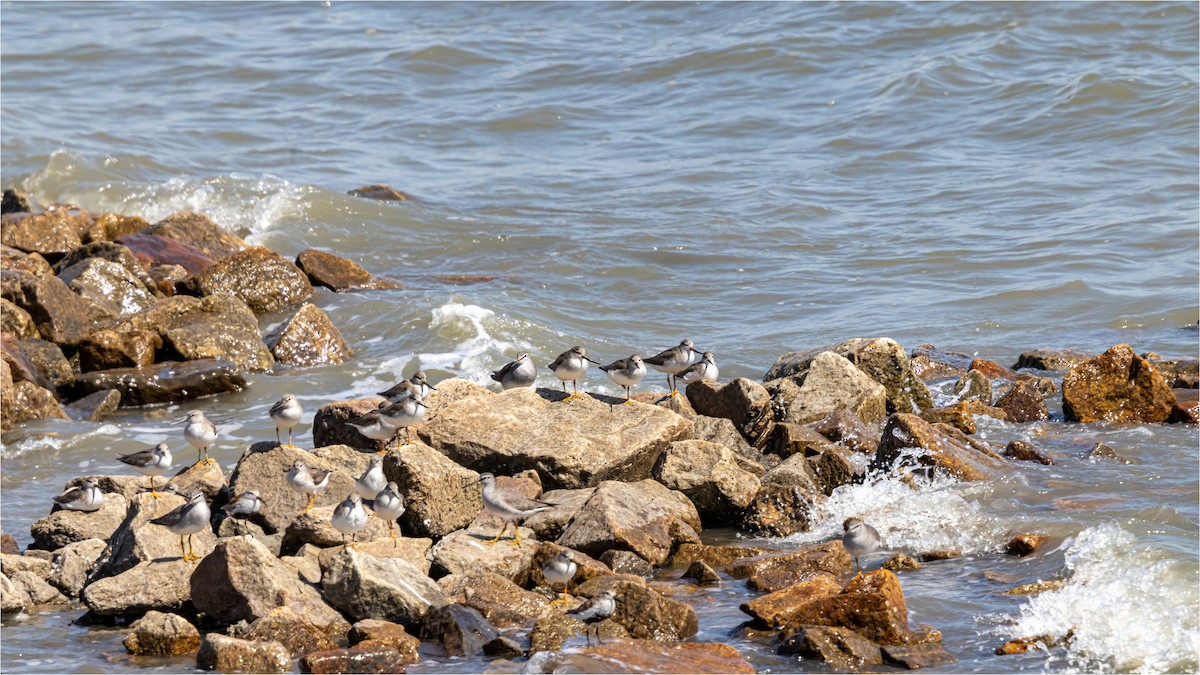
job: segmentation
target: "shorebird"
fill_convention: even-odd
[[[240,515],[251,515],[260,511],[265,504],[256,492],[251,490],[247,490],[238,495],[231,501],[222,507],[227,516],[232,517]]]
[[[118,460],[132,467],[141,474],[150,477],[150,494],[156,501],[159,496],[154,487],[154,478],[165,473],[169,469],[172,462],[172,454],[166,443],[159,443],[154,448],[116,457]]]
[[[359,417],[347,421],[346,423],[354,428],[363,436],[368,439],[378,441],[389,441],[396,433],[397,427],[390,425],[380,416],[381,409],[373,410]],[[380,448],[379,453],[385,453],[387,448]]]
[[[411,443],[411,434],[410,427],[418,423],[424,418],[426,406],[411,393],[388,406],[376,410],[379,419],[382,423],[397,429],[405,429],[405,445]]]
[[[515,360],[490,374],[493,380],[499,382],[504,390],[520,387],[531,387],[536,381],[536,368],[527,353],[519,353]]]
[[[280,443],[280,428],[286,429],[288,433],[288,446],[292,446],[292,430],[300,421],[304,411],[293,394],[285,394],[280,400],[273,405],[269,412],[270,417],[275,425],[277,437],[277,443]]]
[[[384,489],[375,496],[374,513],[389,524],[390,537],[395,540],[395,522],[405,511],[405,504],[403,496],[395,482],[388,482]]]
[[[645,363],[659,371],[667,374],[668,385],[672,396],[679,395],[674,378],[694,362],[696,353],[691,339],[684,339],[680,344],[649,358],[645,359]]]
[[[574,562],[571,549],[563,549],[545,562],[542,568],[543,575],[550,587],[552,597],[555,584],[563,584],[562,598],[553,600],[552,604],[565,603],[570,582],[577,570],[577,564]]]
[[[208,527],[211,514],[202,492],[194,491],[185,503],[162,516],[149,521],[153,524],[165,526],[174,534],[180,536],[182,558],[186,561],[193,561],[201,558],[192,551],[191,537]],[[184,539],[185,535],[188,543],[186,552],[184,552]]]
[[[598,365],[599,363],[586,356],[583,346],[576,346],[559,355],[548,367],[556,377],[562,381],[564,393],[566,393],[566,382],[571,381],[573,386],[571,394],[564,400],[568,401],[577,398],[586,398],[578,394],[577,387],[577,381],[586,372],[589,362]]]
[[[488,544],[494,544],[498,542],[510,523],[514,526],[516,532],[515,543],[520,546],[519,528],[517,522],[536,513],[552,508],[552,504],[529,499],[510,489],[499,488],[496,484],[495,477],[492,473],[483,473],[478,480],[468,484],[483,483],[482,496],[484,508],[504,521],[503,529]]]
[[[699,381],[715,381],[718,377],[719,371],[715,363],[715,358],[713,352],[704,352],[702,359],[698,362],[689,366],[677,376],[687,384]]]
[[[611,589],[604,589],[597,596],[585,602],[579,607],[567,612],[567,615],[585,623],[585,635],[590,647],[590,630],[593,624],[597,624],[610,617],[614,614],[616,609],[615,594]],[[602,643],[598,625],[596,625],[597,642]]]
[[[387,481],[382,468],[382,459],[378,454],[369,458],[368,467],[355,483],[355,490],[363,500],[374,501],[381,490],[386,487]]]
[[[842,541],[845,549],[853,558],[858,574],[862,573],[858,558],[875,552],[881,547],[881,538],[877,530],[860,519],[852,516],[843,522],[844,533]]]
[[[630,388],[641,382],[648,373],[641,357],[637,354],[633,354],[627,359],[619,360],[609,364],[600,366],[601,370],[605,371],[610,379],[615,383],[625,388],[627,394],[624,404],[632,404],[630,397]]]
[[[361,497],[356,493],[352,493],[335,507],[330,520],[332,527],[343,535],[343,546],[347,547],[345,540],[346,535],[350,534],[352,538],[349,545],[351,549],[356,541],[357,532],[363,529],[368,521],[368,514],[362,504]]]
[[[187,413],[184,435],[187,442],[198,450],[198,465],[202,460],[205,464],[214,462],[208,456],[208,448],[217,440],[217,430],[214,424],[208,420],[203,412],[198,410],[192,410]]]
[[[293,462],[292,468],[287,472],[287,479],[289,486],[298,491],[309,495],[309,500],[303,512],[308,512],[312,507],[318,493],[326,488],[332,471],[318,470],[310,470],[302,459],[298,459]]]
[[[378,394],[392,402],[396,402],[400,398],[410,392],[419,400],[422,401],[428,396],[428,391],[436,391],[435,387],[428,383],[425,371],[418,371],[408,380],[403,380],[387,390]]]
[[[104,502],[103,492],[98,488],[96,480],[89,477],[84,479],[80,485],[72,488],[66,492],[53,498],[54,502],[64,509],[73,511],[92,512],[99,510]]]

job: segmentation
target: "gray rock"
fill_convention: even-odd
[[[97,258],[88,258],[79,261],[61,271],[58,276],[74,292],[101,307],[112,316],[117,316],[137,313],[150,309],[158,301],[146,287],[144,282],[119,263]]]
[[[230,487],[235,495],[253,489],[265,503],[254,521],[264,525],[267,532],[284,532],[292,521],[298,517],[308,502],[308,497],[287,485],[286,475],[295,460],[300,459],[312,470],[334,471],[325,490],[318,494],[313,507],[334,506],[354,490],[354,481],[369,460],[367,455],[343,446],[322,456],[320,450],[308,452],[297,447],[277,445],[273,442],[260,442],[252,445],[244,452],[230,478]],[[286,553],[296,550],[284,546],[282,550]],[[361,463],[361,468],[346,468]]]
[[[417,442],[389,452],[384,460],[384,471],[389,480],[395,481],[405,497],[407,509],[399,520],[405,531],[421,536],[439,538],[467,526],[482,510],[481,486],[470,483],[478,479],[478,474],[457,464],[446,456],[423,443]]]
[[[499,526],[485,527],[474,525],[468,528],[456,531],[444,537],[434,545],[431,551],[432,560],[439,570],[449,574],[476,574],[486,572],[496,573],[522,585],[528,582],[531,562],[539,543],[531,529],[522,528],[521,546],[516,546],[510,534],[493,546],[488,543],[500,530]]]
[[[185,504],[186,499],[174,494],[161,494],[157,500],[147,493],[132,498],[125,519],[109,539],[109,544],[96,563],[96,571],[92,578],[97,579],[118,575],[144,562],[155,560],[163,561],[182,558],[183,554],[181,538],[162,525],[153,524],[149,521]],[[192,551],[197,555],[204,557],[215,547],[217,539],[212,530],[207,528],[191,537]]]
[[[63,510],[55,511],[48,516],[37,521],[31,527],[32,543],[29,548],[53,551],[73,543],[89,539],[108,539],[124,520],[128,502],[122,495],[106,493],[104,504],[95,512],[86,512]]]
[[[760,486],[759,480],[755,475],[740,468],[736,455],[724,446],[700,440],[689,440],[671,443],[655,465],[654,477],[666,487],[683,492],[692,502],[704,523],[715,525],[729,522],[751,503]]]
[[[78,597],[94,568],[95,563],[107,546],[107,542],[101,539],[86,539],[66,546],[55,552],[50,576],[47,581],[65,595],[71,598]]]
[[[769,433],[773,422],[770,395],[761,384],[745,378],[738,378],[726,383],[720,383],[704,381],[688,384],[686,391],[688,400],[699,415],[729,419],[750,444],[756,444]]]
[[[420,625],[430,608],[446,604],[449,600],[445,593],[418,568],[401,559],[383,559],[361,554],[350,548],[334,556],[323,570],[322,583],[326,600],[355,620],[371,618],[388,620],[403,624],[410,629]]]
[[[0,615],[7,616],[24,611],[33,604],[24,586],[11,580],[6,575],[0,574]]]
[[[68,599],[54,587],[50,585],[39,575],[31,571],[21,571],[9,572],[4,573],[15,583],[24,587],[30,598],[32,604],[38,605],[47,604],[58,604],[67,603]]]
[[[559,544],[597,557],[609,548],[620,548],[633,551],[653,564],[661,564],[677,544],[685,542],[699,543],[700,518],[691,502],[683,494],[670,490],[652,479],[634,483],[607,481],[601,483],[558,540]]]
[[[188,602],[192,595],[188,580],[196,564],[177,557],[169,560],[144,562],[115,576],[104,578],[89,584],[82,591],[81,598],[90,611],[100,616],[139,616],[151,610],[166,611],[178,611]]]
[[[831,351],[825,351],[816,355],[809,361],[806,369],[790,377],[768,381],[765,386],[771,394],[777,421],[801,424],[821,419],[843,407],[849,409],[860,419],[869,424],[877,423],[886,415],[887,389],[856,367],[847,359]]]

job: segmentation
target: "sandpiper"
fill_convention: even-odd
[[[548,367],[556,377],[562,381],[564,393],[566,393],[566,381],[572,381],[572,392],[565,400],[570,400],[585,397],[578,394],[577,387],[577,381],[586,372],[589,362],[600,366],[599,363],[586,356],[583,346],[576,346],[559,355]]]
[[[150,494],[156,501],[159,496],[154,487],[154,478],[165,473],[169,469],[172,462],[172,454],[166,443],[159,443],[154,448],[116,457],[118,460],[132,467],[141,474],[150,477]]]
[[[103,492],[99,489],[96,480],[90,477],[84,479],[81,484],[52,499],[63,509],[75,511],[91,512],[99,510],[104,502]]]
[[[405,445],[411,443],[411,434],[410,427],[424,419],[426,406],[411,394],[394,403],[376,411],[381,422],[395,428],[405,430]]]
[[[347,421],[346,424],[352,426],[363,436],[368,439],[378,441],[388,441],[395,435],[397,428],[384,421],[380,415],[381,409],[373,410],[359,417]],[[385,453],[387,448],[380,448],[379,453]]]
[[[700,361],[689,366],[679,374],[679,379],[681,379],[687,384],[699,381],[716,381],[718,377],[719,371],[715,363],[715,355],[711,352],[704,352]]]
[[[844,533],[842,541],[845,549],[853,558],[855,566],[860,575],[862,570],[858,560],[859,556],[863,556],[873,553],[881,547],[881,538],[877,530],[860,519],[852,516],[843,522]]]
[[[425,371],[418,371],[408,380],[403,380],[387,390],[378,394],[386,398],[392,402],[396,402],[400,398],[410,392],[419,400],[424,401],[427,396],[429,391],[436,391],[435,387],[428,383]]]
[[[203,412],[198,410],[192,410],[187,413],[184,434],[185,438],[190,445],[198,450],[198,459],[197,464],[201,462],[209,463],[214,462],[208,456],[208,448],[217,440],[217,430],[214,424],[208,420]]]
[[[648,373],[641,357],[637,354],[633,354],[627,359],[619,360],[607,365],[600,366],[601,370],[605,371],[612,381],[626,389],[626,394],[625,404],[632,404],[630,397],[630,388],[640,383]]]
[[[243,515],[247,516],[259,512],[265,503],[255,491],[247,490],[238,495],[231,501],[222,507],[227,516],[232,517]]]
[[[493,380],[499,382],[504,390],[520,387],[529,387],[534,385],[536,378],[536,368],[527,353],[520,353],[513,361],[491,374]]]
[[[519,528],[516,522],[534,514],[555,507],[551,504],[529,499],[512,490],[497,487],[493,473],[483,473],[478,480],[471,483],[483,483],[482,496],[484,508],[504,521],[503,529],[488,543],[494,544],[500,539],[510,523],[514,526],[516,532],[515,543],[520,546]]]
[[[309,500],[303,512],[309,511],[312,507],[318,493],[326,488],[332,471],[309,469],[302,459],[298,459],[293,462],[292,468],[287,472],[287,479],[289,486],[298,491],[309,495]]]
[[[567,615],[585,623],[585,634],[590,647],[590,630],[593,624],[597,624],[612,616],[616,612],[615,593],[610,589],[604,589],[596,596],[575,609],[568,611]],[[596,625],[597,642],[602,643],[598,625]]]
[[[356,540],[357,532],[363,529],[367,524],[369,516],[362,503],[361,497],[356,493],[352,493],[335,507],[330,520],[332,527],[343,535],[343,544],[346,548],[345,536],[349,534],[352,538],[349,547],[353,547]]]
[[[174,534],[180,536],[181,550],[183,561],[193,561],[201,558],[192,551],[191,537],[209,527],[210,510],[202,492],[194,491],[188,498],[187,502],[164,515],[149,521],[154,524],[165,526]],[[185,535],[188,543],[186,553],[184,549],[184,539]]]
[[[273,405],[269,412],[270,417],[275,424],[277,437],[277,443],[281,443],[280,438],[280,429],[286,429],[288,433],[288,446],[292,446],[292,430],[301,420],[303,413],[303,409],[293,394],[285,394],[280,400]]]
[[[405,504],[403,496],[395,482],[388,482],[384,489],[375,496],[374,511],[377,516],[388,523],[391,538],[395,539],[395,522],[405,511]]]
[[[570,582],[577,570],[577,565],[572,556],[572,550],[564,548],[545,562],[542,568],[543,575],[550,587],[552,596],[555,584],[563,584],[562,598],[553,600],[552,604],[565,603]]]
[[[381,490],[386,487],[387,481],[382,468],[382,459],[378,454],[369,458],[368,467],[356,481],[355,486],[356,491],[363,500],[374,501]]]
[[[680,344],[651,357],[645,359],[645,363],[661,372],[667,373],[668,384],[672,396],[679,395],[674,378],[694,362],[696,354],[693,343],[690,339],[684,339]]]

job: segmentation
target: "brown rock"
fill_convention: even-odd
[[[0,574],[0,615],[7,616],[25,611],[33,604],[26,589],[22,585],[11,580],[8,576]]]
[[[36,253],[28,253],[0,244],[0,269],[26,273],[38,277],[54,276],[53,267],[40,255]]]
[[[278,642],[259,642],[244,640],[213,632],[206,634],[200,645],[197,656],[197,666],[204,670],[214,670],[225,673],[286,673],[291,671],[292,665],[291,656],[286,647]]]
[[[439,571],[451,574],[475,574],[485,572],[496,573],[522,585],[528,582],[532,558],[539,544],[533,532],[527,528],[522,528],[520,546],[513,535],[508,535],[495,545],[487,545],[501,531],[502,523],[484,525],[476,521],[467,528],[453,532],[440,539],[431,550],[431,556],[434,564]]]
[[[383,397],[369,397],[359,399],[336,401],[321,406],[316,413],[313,422],[312,431],[314,445],[318,446],[339,444],[376,451],[384,449],[386,442],[369,439],[363,436],[353,427],[344,422],[359,417],[387,403]]]
[[[1036,387],[1029,383],[1022,381],[1018,381],[1013,384],[1004,395],[996,401],[995,406],[1005,411],[1010,421],[1019,423],[1046,420],[1050,418],[1041,393]]]
[[[1200,384],[1200,360],[1194,359],[1152,359],[1145,357],[1173,388],[1190,389],[1196,389]]]
[[[1025,584],[1005,590],[1003,595],[1032,595],[1049,591],[1062,589],[1066,584],[1064,580],[1040,580],[1036,582]]]
[[[102,616],[139,616],[151,610],[166,611],[179,611],[191,596],[188,579],[196,563],[176,557],[168,560],[143,562],[115,576],[108,577],[91,582],[82,590],[81,599],[91,613]]]
[[[421,536],[440,538],[466,526],[477,516],[482,508],[481,487],[470,482],[477,480],[479,474],[464,468],[423,443],[415,443],[389,451],[384,460],[385,475],[396,483],[405,496],[407,509],[400,519],[405,531]]]
[[[26,193],[18,188],[11,187],[4,190],[2,199],[0,199],[0,214],[28,212],[32,212],[31,200]]]
[[[802,615],[802,608],[816,599],[837,594],[843,589],[833,575],[825,572],[807,573],[804,578],[790,586],[753,599],[742,604],[739,608],[761,624],[771,627],[778,628],[794,624],[797,617]]]
[[[961,480],[981,480],[995,475],[1003,466],[1003,459],[982,452],[965,441],[960,441],[914,415],[898,413],[889,417],[884,429],[881,442],[872,466],[877,469],[891,470],[897,461],[906,466],[913,465],[931,467],[935,470],[944,472]],[[925,452],[917,458],[901,452],[910,448],[919,448]]]
[[[73,347],[91,330],[88,304],[55,276],[37,277],[24,273],[5,270],[0,272],[0,290],[4,298],[26,311],[32,319],[41,337],[57,344]]]
[[[1174,401],[1173,393],[1161,375],[1127,345],[1121,344],[1113,347],[1098,357],[1082,363],[1074,368],[1064,377],[1062,390],[1064,413],[1069,421],[1089,422],[1103,420],[1115,422],[1162,422],[1168,418]]]
[[[26,348],[24,340],[18,340],[11,334],[0,334],[0,350],[4,360],[10,368],[10,376],[14,382],[26,381],[44,389],[53,390],[54,386],[45,372],[34,364],[34,360]]]
[[[852,629],[865,637],[882,645],[891,644],[907,644],[909,633],[906,605],[899,581],[893,573],[887,570],[878,570],[853,578],[839,594],[817,597],[793,609],[791,616],[794,626],[807,625],[838,626]]]
[[[14,417],[16,404],[15,387],[13,381],[11,368],[6,360],[0,359],[0,430],[8,430],[16,424]]]
[[[430,552],[434,540],[427,538],[406,537],[398,535],[394,538],[386,536],[369,541],[362,541],[363,533],[360,533],[359,541],[354,548],[361,553],[379,558],[396,558],[405,560],[428,574],[431,567]],[[326,567],[331,559],[342,550],[340,546],[319,549],[317,556],[318,564]],[[301,546],[300,551],[305,550],[306,546]]]
[[[882,646],[881,651],[884,662],[889,665],[910,669],[930,668],[955,662],[956,658],[944,650],[940,644],[919,644],[899,645],[891,644]]]
[[[70,601],[55,588],[49,584],[38,574],[31,571],[13,571],[5,570],[4,574],[15,584],[23,586],[30,599],[30,604],[35,605],[60,604],[66,604]]]
[[[147,265],[172,266],[182,267],[189,274],[198,274],[215,263],[214,259],[195,246],[167,237],[140,233],[121,235],[115,241],[128,248],[138,260]]]
[[[276,641],[288,649],[292,656],[297,658],[313,652],[334,649],[338,646],[323,630],[313,625],[305,618],[285,605],[271,610],[251,623],[246,631],[240,633],[236,636],[242,639],[260,642]]]
[[[833,447],[814,458],[809,458],[815,482],[822,494],[829,495],[838,487],[853,483],[859,479],[864,472],[859,465],[852,461],[851,453]]]
[[[87,512],[59,510],[37,521],[31,526],[32,542],[29,548],[51,551],[57,550],[72,543],[90,539],[108,539],[124,520],[127,508],[127,501],[122,495],[106,494],[104,503],[97,511]]]
[[[964,403],[957,403],[950,407],[928,410],[919,414],[920,418],[932,424],[948,424],[967,434],[976,434],[977,428],[974,417]]]
[[[573,551],[573,558],[577,565],[577,571],[571,582],[572,585],[579,583],[601,576],[606,576],[614,572],[612,565],[603,560],[598,560],[578,551]],[[531,560],[530,577],[530,584],[535,587],[549,587],[542,573],[542,568],[547,561],[566,548],[555,543],[543,542],[538,545]],[[616,551],[620,553],[631,553],[627,551]],[[470,602],[463,602],[470,605],[475,606]]]
[[[416,662],[415,658],[411,660],[402,653],[387,645],[379,644],[372,641],[367,641],[350,648],[334,649],[311,653],[303,657],[300,662],[301,673],[403,673],[405,664]]]
[[[243,454],[230,478],[230,487],[235,495],[251,489],[263,499],[264,505],[257,515],[268,532],[283,532],[308,504],[308,497],[292,488],[287,483],[286,474],[297,459],[303,460],[310,470],[333,471],[326,489],[318,493],[313,507],[333,507],[354,490],[354,481],[366,467],[369,457],[344,446],[328,446],[337,449],[336,456],[329,456],[324,447],[310,452],[294,446],[277,445],[273,441],[252,444]]]
[[[788,655],[797,655],[823,662],[838,670],[853,671],[865,665],[882,665],[880,646],[847,628],[819,626],[802,626],[782,633],[777,653]]]
[[[118,332],[111,330],[101,330],[87,335],[79,344],[79,364],[82,372],[98,371],[116,368],[141,368],[153,364],[156,352],[163,347],[162,337],[155,331],[134,329],[123,332]]]
[[[364,619],[354,624],[348,634],[348,641],[351,646],[368,641],[378,645],[386,646],[399,652],[406,663],[416,663],[419,659],[418,653],[419,641],[416,637],[409,634],[402,625],[387,621],[376,619]]]
[[[13,399],[14,403],[12,415],[9,421],[15,423],[31,420],[50,419],[70,419],[57,400],[53,392],[26,381],[14,383],[13,390]]]
[[[693,562],[685,572],[682,578],[695,580],[699,585],[719,584],[721,580],[719,574],[703,561],[698,560]]]
[[[1007,445],[1004,454],[1008,458],[1020,461],[1028,461],[1037,462],[1044,465],[1051,465],[1055,463],[1039,451],[1033,444],[1026,441],[1014,440]]]
[[[431,608],[422,624],[421,638],[438,641],[448,656],[471,655],[481,653],[485,644],[499,637],[499,632],[475,609],[454,603]]]
[[[349,358],[352,353],[339,331],[322,311],[310,303],[305,303],[267,335],[264,340],[277,362],[302,367],[338,364]]]
[[[903,553],[897,553],[882,564],[882,568],[895,572],[898,571],[913,571],[923,568],[923,564],[911,556]]]
[[[188,293],[201,296],[228,294],[239,298],[256,314],[271,312],[302,302],[312,295],[312,287],[306,275],[293,264],[275,252],[259,245],[233,254],[182,282]]]
[[[879,442],[878,433],[865,424],[848,408],[839,408],[823,418],[809,424],[809,427],[829,440],[856,452],[873,454]]]
[[[1167,422],[1197,425],[1200,421],[1200,390],[1193,388],[1186,389],[1172,389],[1176,399]]]
[[[1047,535],[1023,533],[1014,536],[1007,544],[1005,550],[1007,554],[1018,556],[1027,556],[1037,551],[1040,547],[1048,538]]]
[[[691,419],[693,426],[693,437],[697,440],[708,441],[722,445],[747,462],[740,462],[741,467],[759,476],[753,465],[760,465],[763,460],[762,453],[747,442],[730,419],[697,415],[692,415]]]
[[[84,373],[76,377],[73,388],[76,396],[85,396],[98,391],[115,390],[121,394],[121,405],[128,406],[167,402],[175,402],[227,392],[240,391],[246,387],[246,381],[239,368],[234,362],[221,358],[177,362],[171,361],[159,363],[145,368],[120,368]]]
[[[1018,374],[994,361],[980,358],[976,358],[970,363],[969,370],[975,370],[992,380],[999,379],[1010,381],[1014,381],[1018,379]]]
[[[555,654],[540,663],[537,673],[580,672],[684,673],[755,673],[755,667],[733,647],[723,643],[680,643],[670,644],[605,636],[603,644],[594,644],[580,652],[568,651]]]
[[[17,338],[35,337],[39,335],[37,328],[28,312],[5,299],[0,298],[0,333],[10,334]]]
[[[684,495],[670,490],[653,480],[646,480],[635,483],[608,481],[602,482],[560,537],[558,544],[596,556],[611,547],[631,550],[655,565],[663,563],[675,545],[687,542],[699,543],[700,520],[695,508]]]
[[[813,504],[812,492],[807,488],[795,485],[767,483],[762,485],[741,518],[741,527],[750,533],[761,536],[781,537],[808,530],[810,526],[809,517]],[[805,462],[804,458],[798,456],[792,459],[801,462]]]
[[[41,376],[35,383],[54,392],[68,388],[74,380],[74,372],[69,362],[58,345],[35,337],[21,340],[21,346],[28,358],[28,362]]]
[[[117,575],[143,562],[178,559],[183,555],[181,538],[172,533],[164,526],[150,523],[152,519],[184,504],[186,499],[177,495],[163,494],[156,500],[147,493],[135,496],[129,494],[130,504],[122,523],[109,538],[109,544],[96,563],[97,570],[92,578],[103,578]],[[199,556],[207,555],[215,546],[216,538],[211,529],[207,528],[191,537],[192,550]]]
[[[477,610],[489,622],[499,628],[511,628],[528,626],[550,606],[550,600],[546,595],[525,590],[505,576],[491,572],[452,574],[439,579],[438,584],[453,602]],[[534,566],[541,581],[534,581],[535,585],[545,585],[540,576],[541,562]],[[552,543],[540,546],[553,547]]]
[[[98,230],[92,239],[114,240],[121,236],[132,234],[149,227],[150,223],[141,217],[114,213],[94,214],[94,223]]]
[[[175,213],[143,230],[139,234],[160,236],[176,240],[194,247],[213,260],[220,260],[246,248],[246,242],[223,229],[204,214],[193,212],[182,211]]]
[[[819,420],[841,408],[848,408],[861,420],[872,425],[886,416],[887,390],[843,356],[831,351],[823,351],[807,360],[805,369],[790,377],[771,380],[766,383],[778,421],[804,423]]]
[[[52,208],[40,213],[22,213],[4,214],[3,225],[0,229],[0,243],[20,250],[42,254],[64,254],[81,245],[80,232],[91,222],[91,217],[87,212],[77,208]]]
[[[643,578],[625,575],[615,575],[592,579],[580,585],[576,594],[586,597],[595,597],[602,590],[611,589],[616,597],[616,610],[610,619],[626,628],[630,637],[669,642],[681,640],[695,634],[698,630],[698,620],[694,609],[688,604],[664,597],[648,585]]]
[[[611,549],[601,555],[599,561],[605,565],[614,573],[644,577],[648,577],[652,574],[654,569],[652,565],[640,556],[630,551]]]
[[[796,455],[807,456],[815,456],[834,444],[820,433],[809,426],[791,422],[776,422],[763,444],[764,451],[786,458]]]
[[[965,353],[943,350],[933,345],[925,343],[914,348],[911,353],[910,363],[914,369],[914,373],[923,380],[928,381],[961,376],[969,367],[972,357]]]
[[[728,566],[726,572],[736,579],[747,578],[749,588],[770,592],[786,588],[795,583],[799,575],[808,572],[825,572],[838,576],[849,573],[851,569],[851,559],[839,540],[806,547],[795,552],[775,553],[739,560]]]
[[[405,201],[411,199],[408,195],[390,186],[383,184],[372,184],[352,189],[346,192],[349,195],[367,199],[386,201]]]
[[[1076,349],[1037,349],[1023,352],[1013,366],[1013,370],[1028,369],[1035,369],[1049,371],[1068,371],[1081,363],[1096,357],[1094,353]]]
[[[771,396],[761,384],[745,378],[737,378],[727,383],[718,383],[705,381],[688,384],[685,395],[698,415],[730,419],[746,440],[753,444],[770,432],[773,421],[773,414],[771,410]]]
[[[148,269],[148,274],[157,290],[164,296],[174,296],[176,292],[176,285],[188,277],[189,273],[183,266],[172,264],[154,264]]]
[[[10,533],[2,533],[0,536],[0,553],[7,554],[19,554],[20,552],[15,540]]]
[[[975,400],[985,405],[991,405],[993,396],[991,380],[979,370],[968,370],[960,377],[954,386],[953,390],[960,402]]]
[[[141,278],[117,262],[95,257],[81,260],[60,271],[58,276],[74,292],[103,309],[106,314],[113,316],[131,314],[147,310],[154,306],[156,299]]]
[[[724,567],[738,560],[757,556],[773,552],[772,550],[758,547],[732,546],[724,546],[686,543],[680,545],[670,559],[668,564],[672,566],[686,566],[697,560],[702,561],[714,567]]]
[[[666,487],[683,492],[692,502],[704,523],[720,524],[736,517],[753,501],[760,488],[759,478],[740,468],[734,453],[721,445],[699,440],[687,440],[670,443],[656,462],[652,475]]]
[[[178,614],[164,613],[152,610],[131,625],[129,634],[122,642],[129,652],[136,655],[165,656],[180,656],[198,650],[200,643],[200,633],[192,624]]]
[[[336,291],[367,289],[401,289],[405,287],[401,283],[375,276],[357,264],[345,258],[314,249],[307,249],[297,256],[295,263],[308,277],[313,286],[321,286]]]

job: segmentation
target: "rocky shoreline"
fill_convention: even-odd
[[[882,664],[912,669],[951,662],[936,627],[909,624],[902,586],[904,571],[954,551],[923,551],[894,555],[880,568],[856,576],[840,539],[795,550],[703,544],[706,528],[731,527],[760,537],[782,537],[808,529],[812,510],[839,487],[861,482],[869,472],[982,481],[1053,460],[1029,442],[998,447],[974,435],[979,414],[1018,423],[1049,420],[1197,424],[1197,361],[1168,360],[1118,344],[1099,355],[1072,350],[1025,352],[1011,368],[923,344],[910,354],[889,338],[854,338],[836,345],[781,356],[761,381],[693,382],[681,396],[636,395],[634,406],[596,393],[573,401],[556,389],[518,388],[498,393],[461,379],[437,382],[412,443],[366,439],[346,421],[380,406],[382,397],[330,402],[315,413],[310,448],[262,441],[246,447],[229,477],[215,464],[192,464],[170,478],[176,494],[149,495],[144,477],[131,474],[80,476],[68,488],[93,478],[106,499],[97,511],[56,510],[31,525],[33,544],[21,553],[10,538],[0,561],[0,604],[5,616],[79,602],[80,622],[128,626],[127,649],[136,655],[195,655],[198,667],[229,672],[315,672],[403,672],[423,642],[447,655],[485,655],[493,672],[754,672],[753,666],[729,644],[687,642],[699,626],[687,589],[714,583],[744,583],[760,595],[742,605],[746,633],[784,653],[846,669]],[[140,218],[61,207],[35,213],[12,191],[5,193],[2,244],[3,428],[47,416],[98,419],[120,406],[182,400],[246,387],[244,374],[270,371],[276,363],[311,366],[349,359],[352,351],[311,298],[314,285],[338,290],[400,288],[333,254],[305,250],[294,262],[237,238],[200,214],[176,214],[153,225]],[[408,503],[394,539],[382,519],[372,519],[348,548],[329,520],[376,452]],[[554,505],[520,523],[520,545],[510,536],[488,545],[504,523],[482,507],[480,473],[495,472],[499,487]],[[179,536],[150,521],[181,505],[192,491],[202,492],[214,517],[191,542],[199,561],[182,559]],[[614,592],[617,610],[592,629],[604,643],[582,648],[584,625],[566,612],[605,591]],[[285,478],[296,459],[332,474],[311,511]],[[556,605],[542,565],[566,548],[578,562],[566,605]],[[245,518],[225,516],[219,507],[248,489],[262,497],[264,508]],[[1035,554],[1043,539],[1037,531],[1014,534],[1005,551],[1015,557]],[[955,380],[956,403],[936,409],[926,382]],[[1033,636],[998,646],[997,653],[1017,653],[1070,636]],[[283,312],[278,329],[262,336],[258,316]],[[1062,412],[1047,410],[1046,397],[1062,391]],[[1092,454],[1120,461],[1107,445]]]

